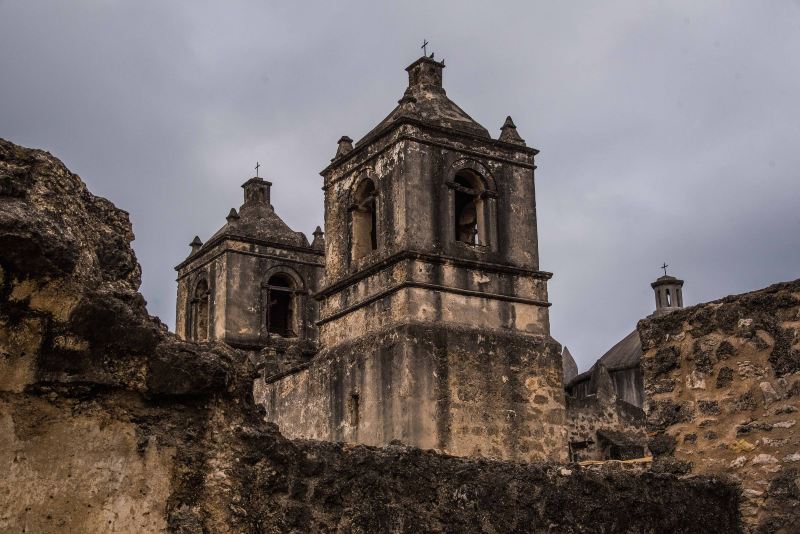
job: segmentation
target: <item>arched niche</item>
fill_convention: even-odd
[[[208,283],[205,277],[196,281],[189,306],[190,330],[190,339],[197,341],[207,341],[210,337],[210,292]]]
[[[352,201],[349,210],[351,217],[350,227],[351,231],[351,260],[357,260],[369,254],[378,248],[377,213],[377,193],[374,182],[368,178],[363,178],[353,190]]]
[[[496,249],[496,202],[497,196],[494,179],[483,165],[473,160],[462,159],[453,164],[447,185],[450,189],[448,208],[451,229],[450,233],[452,240],[479,249]]]
[[[265,275],[262,285],[262,323],[264,331],[269,335],[275,335],[283,337],[298,337],[302,330],[303,318],[303,301],[302,296],[305,292],[305,285],[301,276],[288,266],[278,266],[269,270]]]

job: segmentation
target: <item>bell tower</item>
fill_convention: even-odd
[[[394,111],[354,146],[343,136],[333,162],[323,171],[326,213],[325,217],[327,241],[325,286],[318,295],[322,304],[320,322],[322,343],[329,347],[375,333],[389,325],[421,323],[543,335],[550,334],[546,283],[552,274],[539,271],[534,175],[536,149],[528,148],[508,116],[497,139],[448,98],[442,84],[444,64],[424,56],[408,66],[408,86]]]
[[[408,85],[393,111],[357,143],[343,135],[331,163],[324,170],[326,273],[316,296],[320,304],[319,328],[322,351],[303,373],[274,384],[267,408],[286,435],[381,445],[396,440],[423,448],[437,448],[456,455],[477,455],[524,460],[567,458],[560,346],[549,336],[547,282],[552,275],[539,269],[534,177],[536,149],[527,146],[508,116],[497,139],[447,97],[443,84],[444,63],[424,55],[407,67]],[[303,406],[303,414],[292,413],[292,406]]]

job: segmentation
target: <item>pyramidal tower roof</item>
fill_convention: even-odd
[[[446,96],[442,81],[443,70],[445,66],[444,61],[436,61],[431,57],[423,56],[407,67],[408,77],[408,86],[394,110],[372,130],[359,141],[357,145],[363,144],[393,123],[406,119],[413,119],[432,126],[455,130],[479,137],[490,138],[489,132]]]
[[[271,243],[295,247],[310,247],[307,239],[302,232],[295,232],[278,216],[270,202],[270,192],[271,182],[259,177],[255,177],[246,181],[242,186],[244,190],[244,201],[238,211],[231,209],[226,219],[226,223],[201,247],[193,247],[193,253],[213,245],[222,236],[235,238],[240,237],[249,238]]]

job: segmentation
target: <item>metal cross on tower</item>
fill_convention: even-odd
[[[665,261],[661,267],[664,271],[664,274],[666,277],[667,273],[667,267],[669,267],[668,264],[667,265]]]
[[[260,165],[258,161],[255,167],[256,173],[256,177],[258,177],[258,176]]]
[[[427,52],[426,48],[428,45],[429,44],[427,40],[424,39],[423,45],[420,47],[423,49],[423,53],[426,57],[427,56]]]

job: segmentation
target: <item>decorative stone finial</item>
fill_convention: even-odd
[[[505,142],[514,144],[525,145],[525,141],[521,138],[511,117],[508,115],[501,129],[501,134],[498,140]]]
[[[334,160],[348,153],[353,150],[353,140],[349,137],[345,135],[340,138],[338,142],[338,147],[335,155]]]
[[[199,236],[195,236],[191,243],[189,244],[191,248],[191,252],[192,254],[196,252],[202,247],[203,243],[200,239]]]
[[[231,209],[226,219],[229,224],[231,224],[237,221],[240,217],[235,208],[231,208]]]
[[[314,238],[311,245],[313,249],[324,250],[325,248],[324,233],[319,225],[318,225],[313,233]]]

